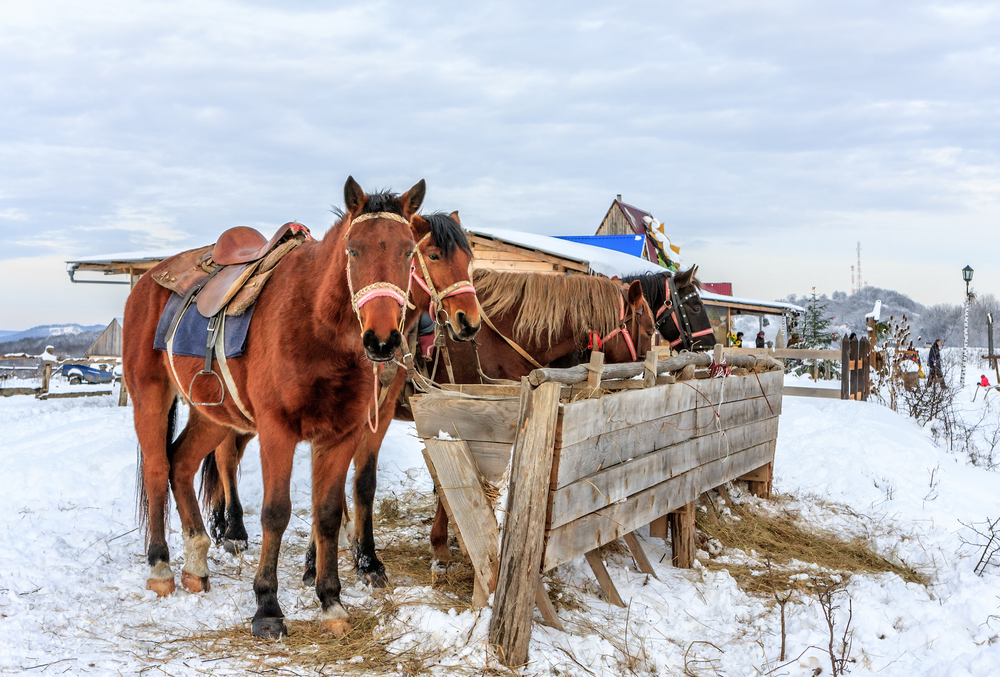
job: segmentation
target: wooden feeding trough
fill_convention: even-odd
[[[655,575],[634,532],[649,523],[651,535],[665,536],[670,522],[675,564],[690,567],[694,549],[694,503],[700,494],[737,479],[748,480],[754,493],[768,496],[781,406],[783,368],[768,356],[726,355],[727,364],[720,369],[721,347],[714,354],[688,354],[662,359],[654,349],[644,362],[602,366],[603,355],[596,353],[591,364],[567,369],[539,369],[522,379],[520,386],[451,386],[412,399],[417,432],[425,441],[425,457],[462,548],[475,570],[476,602],[484,606],[490,592],[495,591],[490,635],[504,662],[512,667],[526,662],[532,615],[536,603],[548,623],[561,627],[540,580],[540,573],[585,555],[609,603],[623,605],[598,553],[598,547],[623,537],[644,572]],[[501,543],[494,507],[503,478],[507,480]],[[723,378],[709,378],[709,371],[733,371]]]

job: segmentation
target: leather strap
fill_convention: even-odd
[[[228,366],[225,354],[225,315],[223,312],[218,332],[216,339],[216,351],[219,368],[226,386],[233,398],[234,402],[242,414],[253,424],[255,424],[255,420],[244,404],[239,396],[237,387]]]
[[[480,305],[479,309],[481,318],[486,322],[487,326],[508,343],[514,350],[537,369],[545,368],[540,364],[515,342],[501,333],[493,324],[485,312]]]

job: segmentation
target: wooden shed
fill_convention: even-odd
[[[643,259],[653,262],[657,262],[657,253],[654,245],[648,236],[648,231],[645,218],[652,218],[651,213],[623,202],[620,193],[612,203],[595,234],[600,235],[628,235],[635,234],[644,236],[646,240],[642,255]]]
[[[120,358],[122,355],[122,320],[116,317],[106,328],[95,342],[87,350],[84,354],[84,357],[91,358]]]

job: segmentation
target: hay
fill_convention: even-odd
[[[696,520],[697,527],[707,540],[716,539],[725,549],[742,551],[749,563],[732,563],[731,558],[713,559],[701,562],[708,570],[727,570],[745,592],[770,596],[775,592],[811,587],[816,579],[828,580],[845,579],[854,573],[895,573],[907,582],[926,584],[926,578],[905,563],[894,562],[876,552],[869,540],[859,537],[846,537],[824,530],[803,525],[793,511],[784,510],[770,514],[756,511],[749,505],[729,505],[732,516],[714,515],[698,510]],[[771,572],[767,570],[767,560],[771,562]]]

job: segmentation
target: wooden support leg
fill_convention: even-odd
[[[748,489],[754,496],[762,498],[770,498],[773,478],[773,462],[768,464],[742,476],[738,479],[746,480],[748,485]]]
[[[673,556],[672,563],[678,568],[689,568],[693,567],[695,544],[695,503],[689,503],[677,511],[669,513],[668,518],[670,527]]]
[[[609,574],[597,549],[587,552],[585,556],[604,594],[606,601],[610,604],[620,607],[626,607],[611,579]]]
[[[635,532],[625,534],[624,538],[640,570],[641,571],[656,578],[655,572]]]
[[[535,598],[536,604],[546,623],[557,630],[564,631],[564,628],[548,595],[543,583],[540,574],[537,580]]]
[[[665,515],[652,521],[649,526],[649,531],[650,537],[667,539],[668,535],[668,523],[667,516]]]
[[[120,381],[120,389],[118,402],[118,406],[122,407],[127,406],[128,398],[128,391],[123,377]]]

